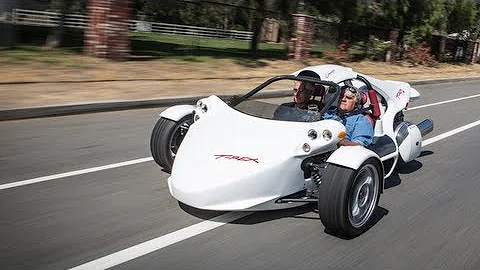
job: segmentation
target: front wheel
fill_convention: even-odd
[[[374,210],[378,204],[380,193],[380,178],[381,172],[379,163],[375,159],[369,158],[356,170],[333,164],[328,165],[325,173],[319,188],[319,195],[318,206],[320,218],[325,227],[333,233],[339,235],[347,237],[355,237],[366,231],[370,225]]]
[[[152,156],[157,164],[161,166],[166,172],[171,172],[175,156],[181,143],[193,121],[193,115],[187,115],[178,121],[174,121],[166,118],[161,117],[157,122],[152,132],[150,142],[150,148]]]

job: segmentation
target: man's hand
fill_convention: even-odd
[[[353,146],[360,145],[359,143],[345,140],[340,140],[337,144],[338,147],[343,146]]]

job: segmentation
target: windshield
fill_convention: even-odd
[[[321,114],[317,111],[305,109],[301,109],[293,107],[290,102],[283,104],[274,104],[263,101],[253,100],[245,100],[233,108],[239,111],[257,117],[274,120],[288,121],[303,122],[311,122],[318,121],[322,119]]]
[[[289,75],[285,75],[272,78],[243,96],[234,96],[229,101],[230,106],[239,111],[253,116],[272,120],[302,122],[315,122],[323,119],[323,114],[334,104],[339,94],[339,86],[331,82],[326,82],[311,78],[300,77],[296,77]],[[265,98],[275,96],[275,94],[284,98]]]

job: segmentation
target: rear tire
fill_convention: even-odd
[[[178,121],[174,121],[166,118],[161,117],[157,122],[152,132],[150,142],[150,148],[152,156],[157,164],[161,166],[165,171],[170,173],[172,168],[176,153],[187,132],[189,127],[193,122],[193,115],[187,115]]]
[[[319,195],[318,206],[320,218],[325,228],[333,234],[351,238],[355,237],[365,232],[370,226],[374,210],[378,204],[380,193],[380,165],[374,158],[367,159],[357,170],[344,167],[334,164],[329,164],[327,168],[319,188]]]

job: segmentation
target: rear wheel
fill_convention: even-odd
[[[333,233],[339,235],[349,237],[354,237],[360,235],[368,229],[370,225],[374,210],[378,204],[380,193],[380,168],[378,163],[375,159],[369,158],[356,170],[333,164],[327,166],[326,171],[319,188],[319,196],[318,207],[321,220],[325,227]]]
[[[152,156],[157,164],[158,164],[167,172],[171,172],[172,166],[178,149],[190,126],[193,122],[193,115],[188,115],[177,121],[175,121],[161,117],[157,122],[152,132],[150,142],[150,148]]]

